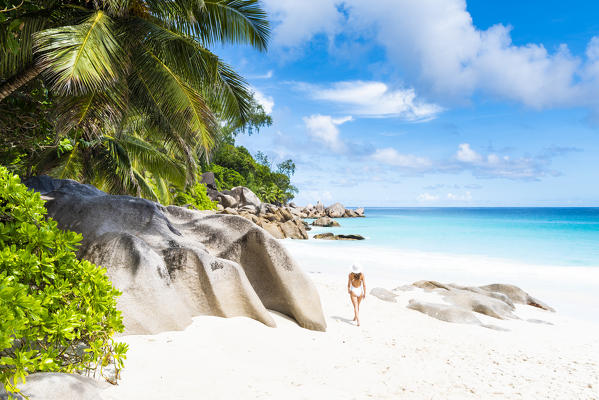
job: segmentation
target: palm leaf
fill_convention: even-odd
[[[227,42],[237,44],[249,44],[262,51],[266,50],[270,31],[267,15],[260,6],[258,0],[203,0],[204,5],[198,9],[194,15],[197,20],[198,32],[204,43],[210,44]]]
[[[270,30],[267,15],[261,7],[259,1],[255,0],[176,0],[167,2],[158,0],[148,0],[147,3],[151,13],[174,29],[193,36],[205,46],[209,46],[219,43],[248,44],[262,51],[266,50]]]
[[[58,94],[78,95],[101,91],[107,87],[114,84],[122,75],[127,63],[125,53],[118,40],[114,24],[110,17],[102,11],[97,11],[81,24],[50,29],[39,32],[34,35],[35,51],[40,54],[40,62],[44,69],[46,76]]]
[[[251,110],[251,94],[247,82],[217,56],[205,48],[191,37],[181,32],[175,31],[152,21],[147,21],[139,18],[131,22],[133,32],[145,38],[144,44],[152,49],[152,53],[158,57],[190,85],[201,90],[213,109],[217,112],[222,119],[231,121],[237,119],[243,124],[249,117]]]
[[[147,48],[143,51],[138,51],[135,55],[134,69],[131,79],[132,101],[139,110],[161,118],[162,124],[166,124],[172,128],[171,132],[175,132],[193,146],[197,144],[208,150],[212,149],[218,129],[216,118],[206,103],[201,93],[186,83],[183,77],[178,74]]]
[[[138,137],[126,134],[122,134],[115,138],[108,136],[104,136],[109,140],[116,140],[122,148],[126,151],[133,164],[136,168],[145,170],[153,174],[158,175],[167,179],[174,184],[182,186],[185,182],[185,170],[183,166],[169,155],[165,154],[148,142]]]

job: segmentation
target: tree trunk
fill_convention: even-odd
[[[32,64],[22,71],[16,75],[12,77],[5,82],[0,85],[0,102],[5,98],[9,96],[10,94],[36,77],[40,74],[41,70],[36,64]]]

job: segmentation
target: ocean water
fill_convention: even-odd
[[[338,219],[341,228],[312,228],[310,235],[325,232],[360,234],[368,239],[364,241],[352,242],[352,246],[375,247],[402,250],[409,250],[466,255],[479,255],[507,259],[525,263],[541,265],[599,267],[599,208],[365,208],[366,218],[350,218]],[[337,242],[335,246],[347,246],[347,242]]]

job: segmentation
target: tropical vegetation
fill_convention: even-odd
[[[37,371],[87,372],[98,371],[101,375],[108,364],[113,364],[117,372],[122,368],[128,346],[113,341],[113,334],[123,330],[122,317],[116,307],[116,297],[120,294],[111,284],[104,269],[84,260],[77,260],[76,251],[82,238],[79,234],[58,229],[56,222],[46,216],[44,203],[39,194],[27,189],[16,176],[0,165],[0,313],[2,320],[0,327],[0,382],[9,393],[18,391],[16,384],[24,382],[27,374]]]
[[[101,371],[111,362],[119,372],[127,347],[113,341],[112,335],[123,330],[122,319],[116,308],[117,290],[112,287],[103,268],[75,257],[82,236],[58,229],[56,222],[47,217],[42,198],[22,185],[19,178],[45,173],[58,178],[70,178],[93,185],[110,193],[140,196],[170,204],[189,204],[197,208],[213,208],[217,205],[207,197],[207,188],[199,183],[202,172],[214,171],[219,190],[245,184],[267,202],[287,202],[296,191],[289,181],[296,166],[288,159],[274,170],[268,158],[260,153],[254,158],[244,147],[234,145],[239,134],[251,135],[273,122],[256,101],[247,82],[209,49],[225,44],[245,44],[264,52],[267,46],[270,27],[258,0],[0,0],[0,316],[0,382],[11,392],[30,373],[37,371]]]
[[[15,91],[29,92],[28,82],[41,87],[50,95],[51,115],[47,116],[54,130],[53,144],[44,143],[35,150],[34,164],[27,167],[30,172],[47,172],[61,178],[72,178],[95,185],[113,193],[127,193],[158,199],[149,177],[183,186],[192,185],[199,160],[207,160],[218,139],[223,125],[239,127],[249,123],[252,109],[252,94],[245,80],[208,48],[225,43],[248,44],[260,50],[266,50],[269,30],[266,15],[256,0],[179,0],[175,1],[109,0],[92,1],[76,0],[26,0],[0,13],[0,101],[13,96],[27,106],[31,100]],[[8,122],[9,127],[18,117],[13,115]],[[16,106],[3,103],[4,110]]]

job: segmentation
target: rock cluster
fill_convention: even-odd
[[[299,206],[301,218],[319,218],[323,217],[336,218],[343,218],[364,217],[364,208],[346,209],[341,203],[337,203],[325,208],[323,204],[319,201],[315,206],[310,204],[302,208]]]
[[[327,217],[321,217],[312,222],[313,227],[314,226],[325,227],[339,227],[340,225],[339,223],[331,218]]]
[[[124,293],[118,298],[118,306],[122,313],[127,334],[145,334],[186,328],[194,315],[211,315],[227,317],[244,316],[258,320],[269,326],[274,326],[275,322],[268,310],[275,310],[296,320],[301,327],[325,331],[326,325],[317,290],[308,277],[289,255],[284,247],[265,230],[240,216],[209,214],[174,206],[165,207],[157,203],[136,197],[108,195],[92,186],[81,184],[71,180],[60,180],[43,176],[34,178],[26,182],[29,187],[40,192],[47,201],[48,216],[56,220],[60,228],[82,233],[83,241],[79,251],[80,256],[105,268],[115,287]]]
[[[554,311],[551,307],[534,298],[518,287],[506,284],[495,284],[477,287],[462,286],[454,284],[445,284],[434,281],[417,281],[412,286],[440,294],[448,304],[429,303],[410,299],[408,307],[438,319],[449,322],[475,324],[494,329],[503,329],[492,325],[485,325],[477,318],[476,313],[499,319],[519,319],[514,313],[515,309],[514,303],[520,303],[540,308],[549,311]]]
[[[267,231],[277,239],[289,238],[298,239],[308,239],[309,226],[302,220],[306,218],[327,218],[327,225],[312,224],[318,226],[340,226],[337,222],[329,218],[364,217],[364,208],[353,210],[344,208],[340,203],[336,203],[326,208],[319,202],[316,206],[310,205],[303,207],[299,207],[292,203],[286,206],[278,206],[262,202],[249,188],[240,186],[230,190],[218,191],[216,185],[213,172],[203,173],[201,182],[207,186],[208,196],[214,201],[218,202],[218,212],[223,214],[238,215],[250,220]]]

